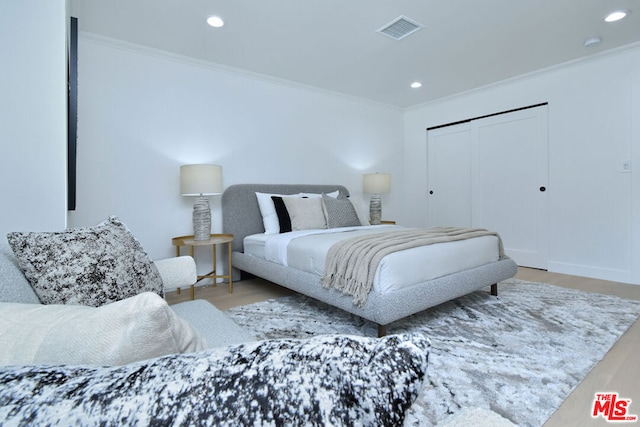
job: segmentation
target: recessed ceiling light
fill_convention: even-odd
[[[619,10],[611,13],[606,16],[605,19],[606,22],[615,22],[620,20],[626,17],[629,13],[629,11],[625,10]]]
[[[207,17],[207,21],[208,25],[213,26],[211,27],[219,28],[223,26],[224,24],[224,22],[220,17],[216,16],[212,16],[208,18]]]
[[[422,83],[416,81],[416,82],[411,83],[410,87],[416,89],[421,87],[422,85]]]

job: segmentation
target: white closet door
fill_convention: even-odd
[[[428,196],[428,226],[440,226],[445,225],[471,227],[471,129],[468,123],[434,130],[428,132]]]
[[[477,130],[478,158],[477,178],[472,189],[473,225],[498,231],[503,239],[505,250],[519,265],[544,269],[548,267],[548,158],[547,107],[543,106],[474,121],[474,126]]]
[[[428,131],[428,168],[429,190],[429,218],[427,222],[430,226],[445,225],[474,226],[497,231],[502,237],[506,253],[520,266],[548,269],[548,154],[547,105],[470,121],[467,123]]]

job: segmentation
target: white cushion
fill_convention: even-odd
[[[292,230],[321,229],[327,228],[327,225],[323,209],[322,201],[322,197],[315,197],[311,198],[283,198],[283,199],[291,220],[291,226]]]
[[[177,315],[189,321],[201,334],[204,337],[211,348],[228,346],[256,340],[256,335],[252,332],[245,328],[240,326],[224,312],[218,309],[209,302],[203,299],[197,299],[172,305],[171,308]]]
[[[170,258],[153,261],[159,273],[163,283],[165,292],[192,285],[196,283],[197,279],[197,272],[195,262],[191,256],[179,256],[181,257]]]
[[[299,195],[297,196],[303,197],[307,197],[311,198],[318,197],[322,197],[322,193],[306,193],[302,192],[297,194]],[[338,198],[339,194],[340,194],[339,189],[335,191],[330,193],[324,193],[328,196],[334,198]]]
[[[177,316],[163,299],[153,292],[146,292],[136,296],[99,307],[72,305],[50,305],[7,303],[0,303],[0,365],[51,364],[73,364],[120,365],[168,354],[198,351],[209,346],[189,322]]]
[[[351,200],[357,213],[358,217],[360,220],[361,225],[365,226],[370,225],[369,218],[370,215],[369,210],[369,202],[365,202],[356,200]]]

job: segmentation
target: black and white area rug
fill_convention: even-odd
[[[479,291],[390,324],[387,330],[389,334],[404,332],[422,332],[430,338],[432,344],[427,377],[419,397],[408,413],[405,425],[415,426],[434,425],[451,415],[471,408],[489,410],[520,426],[541,426],[619,338],[640,315],[640,302],[616,297],[573,290],[540,283],[510,279],[500,284],[498,297],[491,296],[487,290]],[[227,310],[228,314],[239,324],[258,333],[260,338],[303,337],[336,333],[375,336],[378,331],[375,324],[303,296],[288,296]],[[586,411],[591,402],[585,402]]]

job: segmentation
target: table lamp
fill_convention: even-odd
[[[391,182],[390,174],[374,173],[376,174],[367,174],[363,175],[363,192],[366,194],[371,194],[369,211],[370,209],[370,225],[379,225],[381,222],[381,214],[382,208],[380,195],[390,193],[390,180]]]
[[[193,165],[182,165],[180,168],[180,183],[182,196],[197,196],[193,209],[193,218],[194,240],[209,240],[211,232],[211,212],[208,198],[206,196],[222,194],[222,167],[218,165],[198,164]]]

